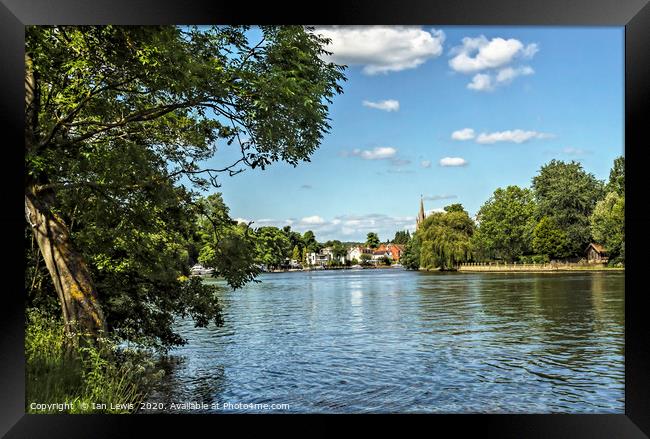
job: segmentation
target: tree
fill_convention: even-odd
[[[306,265],[307,264],[308,258],[307,256],[308,252],[306,247],[304,247],[302,251],[301,263],[304,265]]]
[[[567,257],[571,244],[567,235],[553,218],[544,216],[536,226],[533,232],[533,238],[532,243],[533,249],[536,253],[547,256],[551,258],[562,258]]]
[[[320,250],[320,246],[316,240],[314,233],[310,230],[304,233],[302,239],[305,247],[308,253],[316,253]]]
[[[261,27],[262,41],[249,43],[246,27],[216,26],[206,29],[165,26],[30,26],[26,28],[25,79],[25,215],[57,293],[68,333],[75,333],[74,326],[93,337],[110,327],[126,326],[133,313],[105,312],[116,301],[122,309],[140,309],[159,316],[156,323],[128,323],[130,332],[158,336],[157,328],[171,328],[170,309],[187,310],[201,323],[212,310],[195,288],[197,282],[181,283],[177,280],[180,249],[175,239],[185,233],[193,194],[176,184],[182,176],[201,188],[219,185],[217,178],[222,172],[233,176],[247,167],[263,169],[279,159],[293,165],[308,160],[329,128],[327,121],[328,105],[341,90],[342,67],[322,60],[326,40],[298,26]],[[242,156],[223,168],[201,168],[199,164],[214,154],[217,147],[235,144]],[[119,276],[127,270],[138,280],[136,293],[127,298],[114,299],[114,292],[132,287]],[[159,310],[162,296],[169,309]],[[143,258],[153,255],[153,267]]]
[[[420,251],[421,245],[420,236],[418,232],[416,232],[405,245],[404,251],[402,253],[400,258],[400,262],[404,267],[408,269],[415,270],[419,269],[420,265]]]
[[[297,261],[295,262],[300,262],[301,258],[301,255],[299,247],[297,246],[298,245],[294,246],[292,254],[292,260]]]
[[[200,245],[200,250],[198,261],[205,266],[215,269],[214,275],[223,277],[232,288],[239,288],[255,278],[259,271],[255,263],[256,238],[246,223],[238,224],[229,217],[229,210],[218,192],[202,199],[195,204],[198,208],[197,228]]]
[[[532,186],[537,203],[537,219],[540,220],[544,217],[552,218],[559,228],[567,234],[567,256],[580,256],[590,241],[590,229],[589,218],[597,202],[604,196],[603,183],[597,179],[591,174],[584,171],[580,163],[574,161],[567,163],[561,161],[553,160],[541,168],[538,175],[534,177]]]
[[[620,195],[625,195],[625,160],[623,156],[621,156],[615,159],[612,169],[610,170],[609,179],[607,187],[607,192],[616,192]]]
[[[379,238],[377,234],[373,232],[369,232],[367,235],[366,244],[366,246],[372,249],[376,249],[379,246],[380,242]]]
[[[604,199],[598,202],[590,218],[592,234],[596,242],[602,244],[608,251],[610,262],[624,262],[625,258],[624,250],[625,234],[625,197],[617,192],[613,191],[608,193]]]
[[[392,239],[392,243],[397,244],[405,244],[409,241],[410,237],[410,232],[407,230],[403,231],[397,231],[393,240]]]
[[[478,213],[479,226],[473,237],[473,241],[478,251],[488,258],[501,258],[511,261],[530,251],[532,232],[534,224],[535,205],[532,191],[509,185],[506,189],[498,188],[493,195],[480,209]]]
[[[444,212],[435,212],[428,216],[421,225],[417,233],[421,241],[420,248],[420,258],[419,265],[428,269],[437,268],[444,270],[456,268],[460,263],[469,260],[471,256],[471,240],[474,230],[474,223],[460,204],[454,204]]]
[[[369,254],[365,253],[362,253],[360,256],[360,265],[364,266],[369,265],[370,262],[369,262],[372,258]]]
[[[277,267],[283,264],[290,248],[290,241],[282,231],[276,227],[269,226],[257,228],[255,232],[257,247],[257,260],[261,263],[269,267]]]
[[[304,246],[301,234],[297,232],[291,230],[291,226],[285,226],[282,230],[285,235],[289,240],[292,248],[297,246],[300,251]]]
[[[444,211],[449,213],[452,212],[459,212],[461,213],[465,211],[461,203],[455,203],[444,207]]]

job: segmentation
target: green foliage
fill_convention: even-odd
[[[278,267],[284,264],[286,256],[290,254],[291,244],[289,240],[283,232],[276,227],[261,227],[255,230],[256,240],[257,261],[269,267]]]
[[[428,269],[439,268],[443,270],[452,269],[471,258],[471,240],[474,230],[474,224],[468,214],[459,204],[454,204],[445,213],[435,212],[427,217],[420,227],[417,233],[421,241],[420,248],[420,266]]]
[[[42,312],[32,308],[28,310],[25,340],[26,368],[26,413],[47,413],[43,411],[30,409],[31,403],[49,404],[66,403],[71,406],[62,412],[67,413],[131,413],[138,409],[140,403],[162,377],[162,371],[156,367],[150,355],[141,351],[119,350],[113,342],[103,339],[100,346],[72,347],[65,338],[62,321],[47,316]],[[93,403],[106,404],[106,408],[93,408]],[[133,404],[133,409],[123,406],[127,404]],[[48,413],[61,413],[53,409]]]
[[[398,231],[395,233],[395,237],[393,238],[392,243],[397,244],[407,244],[411,237],[410,234],[411,233],[407,230],[403,231]]]
[[[530,250],[534,224],[535,206],[532,191],[514,186],[509,186],[505,189],[498,188],[493,195],[480,209],[478,213],[479,226],[472,239],[476,253],[486,259],[504,259],[508,261],[513,261]]]
[[[295,261],[300,262],[301,258],[299,247],[297,245],[295,246],[294,246],[291,259]]]
[[[369,232],[367,235],[366,244],[366,246],[372,249],[375,249],[379,247],[380,242],[379,238],[377,234],[373,232]]]
[[[568,235],[557,223],[553,218],[544,216],[535,227],[533,234],[532,247],[536,253],[547,256],[554,259],[569,257],[569,252],[570,244]]]
[[[386,256],[381,256],[383,257],[379,258],[378,262],[383,265],[387,266],[391,265],[391,259]]]
[[[418,270],[420,266],[420,257],[421,243],[420,234],[416,232],[406,244],[403,252],[400,257],[400,262],[405,268],[413,270]]]
[[[366,253],[362,253],[360,256],[360,262],[359,260],[360,265],[365,266],[370,265],[370,262],[369,262],[372,258],[372,256]]]
[[[568,256],[582,256],[584,250],[590,241],[590,227],[589,218],[596,204],[604,196],[603,183],[590,174],[584,171],[580,163],[576,162],[566,163],[561,161],[553,160],[541,168],[537,176],[533,178],[533,189],[537,203],[537,217],[540,221],[544,217],[552,218],[559,228],[567,234],[566,252],[561,251]]]
[[[254,279],[259,273],[256,263],[255,253],[256,249],[256,238],[247,224],[238,224],[230,218],[228,208],[223,201],[221,194],[216,193],[200,199],[194,204],[196,208],[195,235],[195,245],[201,248],[197,261],[204,266],[216,269],[214,275],[223,277],[232,288],[239,288]]]
[[[314,233],[310,230],[304,233],[302,239],[304,245],[307,250],[307,253],[316,253],[322,248],[316,240]]]
[[[612,169],[610,170],[609,179],[607,186],[607,192],[616,192],[620,195],[625,195],[625,160],[623,156],[621,156],[615,159]]]
[[[26,186],[43,199],[70,229],[72,243],[89,265],[109,329],[126,340],[162,348],[184,342],[171,328],[176,316],[191,315],[200,324],[220,320],[215,288],[184,280],[190,263],[198,259],[213,268],[235,288],[253,279],[257,272],[253,264],[256,245],[252,232],[231,222],[222,199],[197,200],[197,195],[179,184],[183,177],[200,189],[218,185],[219,175],[233,175],[248,167],[262,169],[279,160],[295,165],[310,158],[329,128],[327,114],[334,95],[342,92],[343,67],[323,61],[325,40],[299,26],[262,26],[262,41],[249,41],[246,26],[213,26],[209,28],[162,26],[27,26],[26,31],[26,74],[35,73],[35,102],[26,112]],[[52,296],[51,281],[44,279],[37,255],[25,253],[31,304],[45,304]],[[218,147],[242,154],[235,162],[221,169],[201,168],[201,164],[214,155]]]
[[[461,213],[466,211],[464,209],[461,203],[455,203],[444,207],[444,211],[449,213],[453,212],[457,212]]]
[[[603,245],[608,252],[609,259],[611,264],[624,263],[625,259],[624,245],[625,239],[625,196],[615,192],[609,192],[605,198],[598,202],[590,219],[592,234],[596,242]]]
[[[347,254],[347,250],[345,246],[341,241],[337,240],[329,240],[331,241],[327,241],[324,245],[326,247],[330,247],[332,251],[333,257],[339,259],[337,258],[345,257]]]

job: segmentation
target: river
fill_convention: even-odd
[[[204,412],[325,413],[404,412],[451,413],[624,413],[624,274],[619,272],[545,273],[427,273],[388,269],[267,273],[241,290],[221,292],[224,320],[223,327],[195,328],[191,320],[178,322],[177,330],[189,343],[170,352],[175,357],[163,386],[150,397],[150,401],[164,403],[167,411],[187,411],[169,408],[171,403],[197,402],[211,405],[198,410]],[[270,404],[255,406],[235,404]]]

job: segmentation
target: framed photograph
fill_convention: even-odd
[[[242,416],[254,416],[271,428],[299,416],[318,422],[353,418],[386,425],[397,419],[499,437],[648,437],[650,433],[650,367],[641,266],[648,243],[644,209],[645,123],[648,101],[650,7],[645,0],[523,4],[510,0],[433,5],[427,2],[328,2],[317,16],[288,6],[149,2],[3,1],[0,10],[3,104],[0,109],[9,148],[5,221],[21,257],[12,256],[2,321],[2,409],[0,432],[8,437],[124,437],[140,427],[149,434],[185,434],[187,425],[240,427]],[[24,181],[22,212],[19,205],[17,181]],[[22,286],[12,271],[25,273]]]

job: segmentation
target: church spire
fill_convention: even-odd
[[[418,229],[420,224],[424,221],[425,217],[423,202],[423,198],[421,194],[420,207],[419,212],[417,217],[416,220],[416,230]]]

